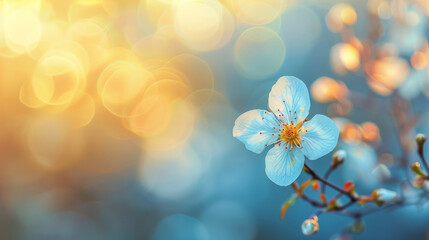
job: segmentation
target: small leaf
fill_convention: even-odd
[[[296,201],[298,197],[298,195],[294,194],[282,205],[280,215],[281,220],[283,220],[287,211],[291,205],[293,205]]]

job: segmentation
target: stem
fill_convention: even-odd
[[[345,191],[341,188],[322,178],[312,169],[305,163],[304,166],[308,169],[308,173],[313,176],[313,178],[318,180],[334,189],[339,192],[348,196],[351,200],[356,201],[357,201],[357,197],[352,195],[349,193]]]
[[[319,210],[313,215],[318,216],[319,216],[323,213],[326,212],[326,209],[323,209]]]
[[[352,200],[351,201],[347,203],[347,204],[336,209],[336,211],[340,211],[344,210],[354,204],[356,201]]]
[[[331,173],[334,169],[333,170],[332,165],[327,171],[324,176],[324,180],[325,178],[327,181]],[[322,182],[322,186],[321,191],[322,194],[325,194],[326,184]]]
[[[322,203],[314,200],[308,197],[308,196],[303,193],[302,193],[300,197],[304,200],[311,204],[311,205],[319,207],[325,207],[325,204]]]
[[[342,192],[338,193],[334,198],[334,199],[338,199],[344,194]]]
[[[360,210],[361,211],[357,211],[341,212],[346,216],[347,216],[355,218],[359,218],[366,215],[380,211],[382,211],[388,208],[397,207],[404,205],[405,203],[403,199],[400,199],[390,204],[388,204],[383,207],[374,206]]]
[[[424,156],[423,148],[423,144],[422,146],[418,146],[418,153],[425,167],[427,172],[429,173],[429,166]]]
[[[301,192],[298,185],[296,182],[293,182],[292,185],[293,188],[296,193],[297,193],[298,197],[299,197],[306,201],[312,205],[318,207],[324,207],[327,205],[325,204],[312,199],[306,195],[305,194],[302,190]]]

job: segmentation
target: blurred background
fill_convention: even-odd
[[[194,239],[348,239],[339,233],[354,221],[336,214],[326,214],[319,217],[320,232],[308,238],[301,233],[301,223],[317,210],[300,200],[287,212],[285,220],[280,220],[280,207],[293,191],[290,187],[278,187],[265,176],[265,152],[259,155],[246,150],[243,144],[232,137],[233,122],[240,114],[253,109],[266,109],[269,91],[279,77],[286,75],[296,76],[306,83],[311,93],[312,105],[309,117],[319,113],[333,117],[342,132],[337,149],[345,149],[349,155],[345,164],[331,176],[340,185],[347,180],[355,181],[359,193],[369,194],[374,188],[385,187],[413,197],[419,190],[398,188],[407,176],[405,159],[418,160],[413,139],[416,132],[429,133],[428,27],[429,1],[422,0],[100,0],[0,0],[0,239],[151,239],[155,240]],[[429,228],[429,210],[424,203],[395,210],[379,212],[364,219],[366,231],[352,239],[426,239]],[[329,167],[331,154],[308,164],[322,174]],[[307,180],[304,173],[298,180]]]

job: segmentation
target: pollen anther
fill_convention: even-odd
[[[286,149],[289,148],[289,151],[292,151],[294,147],[298,147],[301,148],[301,142],[303,142],[302,135],[307,133],[307,131],[302,128],[304,122],[300,122],[295,124],[291,121],[290,124],[283,124],[283,128],[281,129],[280,140],[285,143],[286,143]]]

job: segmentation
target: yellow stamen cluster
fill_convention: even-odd
[[[286,149],[289,149],[289,151],[292,151],[293,147],[297,147],[301,148],[301,145],[304,140],[302,139],[302,135],[306,133],[307,131],[302,128],[304,121],[299,123],[295,124],[291,121],[290,123],[283,124],[283,128],[281,130],[280,139],[281,141],[286,143]]]

